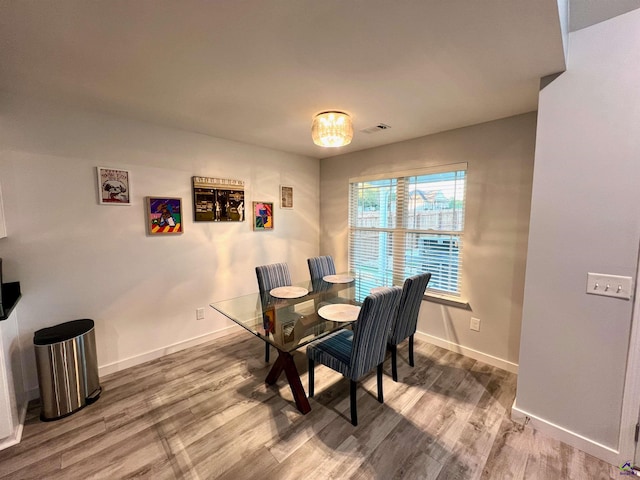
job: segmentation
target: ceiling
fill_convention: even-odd
[[[318,158],[360,150],[535,110],[540,77],[564,70],[564,58],[556,0],[399,0],[144,0],[74,1],[4,0],[0,4],[0,90],[60,102],[78,108],[94,110]],[[352,114],[355,133],[351,146],[327,150],[313,144],[309,133],[313,114],[330,109],[342,109]],[[360,131],[383,122],[392,128],[367,134]]]
[[[635,9],[640,8],[640,0],[570,0],[570,9],[569,30],[573,31],[581,29],[625,13]]]

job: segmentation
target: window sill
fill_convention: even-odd
[[[467,301],[457,297],[443,295],[439,295],[431,293],[427,293],[423,296],[423,300],[444,305],[467,310],[471,310],[470,304]]]

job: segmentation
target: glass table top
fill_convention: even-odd
[[[320,308],[335,304],[361,305],[357,298],[365,298],[359,291],[362,286],[357,274],[343,273],[329,279],[340,283],[327,282],[323,280],[302,282],[293,284],[291,289],[278,289],[273,295],[269,292],[258,292],[226,300],[211,303],[210,306],[247,330],[282,351],[291,352],[312,341],[353,323],[343,318],[338,321],[327,320],[317,313]],[[280,295],[286,297],[295,296],[295,298],[280,298]],[[331,310],[325,308],[323,312]]]

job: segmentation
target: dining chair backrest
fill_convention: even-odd
[[[336,273],[335,265],[332,256],[319,256],[307,259],[311,280],[314,281],[322,278],[327,275],[335,275]]]
[[[274,288],[291,285],[291,278],[287,263],[276,263],[266,265],[258,266],[255,268],[259,290],[262,292],[267,292]]]
[[[275,327],[273,305],[278,303],[278,299],[275,299],[268,293],[274,288],[291,285],[291,279],[287,263],[277,263],[259,266],[255,268],[260,294],[260,300],[263,311],[263,322],[265,330],[273,334]],[[265,361],[269,362],[269,343],[265,341]],[[281,320],[282,324],[285,321]]]
[[[402,291],[401,287],[389,287],[373,293],[366,297],[362,306],[357,320],[353,325],[353,340],[350,365],[351,379],[356,381],[384,361],[385,357],[388,335],[397,310]]]
[[[430,272],[409,277],[406,279],[402,288],[402,294],[399,302],[399,306],[389,339],[389,343],[396,345],[416,332],[418,314],[426,287],[431,277]]]

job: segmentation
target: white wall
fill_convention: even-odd
[[[388,173],[436,165],[468,162],[468,175],[463,262],[462,295],[470,303],[471,311],[423,301],[418,328],[437,343],[490,362],[513,371],[517,369],[520,335],[520,328],[535,138],[536,114],[530,113],[341,156],[321,160],[321,229],[320,252],[334,256],[338,269],[346,269],[348,264],[348,178],[369,174]],[[470,331],[469,325],[471,316],[481,318],[481,332]]]
[[[557,0],[558,10],[558,15],[559,19],[562,38],[565,60],[566,60],[568,52],[568,36],[570,25],[570,4],[569,0]]]
[[[27,388],[37,388],[32,340],[34,330],[77,318],[95,319],[98,358],[102,374],[169,352],[174,344],[184,345],[232,325],[208,306],[210,302],[257,291],[254,266],[279,261],[289,262],[294,281],[309,278],[305,259],[318,253],[319,225],[319,160],[114,117],[71,110],[3,94],[0,98],[0,171],[8,237],[0,240],[0,257],[4,258],[5,281],[21,281],[23,297],[19,305],[21,337],[25,352]],[[193,175],[245,180],[246,205],[255,200],[275,202],[274,232],[252,232],[251,222],[218,224],[193,222],[191,179]],[[184,212],[184,235],[169,237],[148,237],[145,231],[144,196],[182,196]],[[131,170],[132,206],[104,206],[97,203],[96,166],[112,166]],[[293,185],[296,205],[292,211],[279,209],[279,184]],[[205,306],[206,320],[196,322],[194,309]]]
[[[517,409],[560,432],[569,433],[578,446],[603,458],[611,459],[606,450],[617,450],[633,302],[585,294],[587,272],[635,276],[640,235],[640,187],[640,61],[640,9],[616,18],[570,34],[570,47],[567,71],[546,87],[540,95],[533,190],[517,400]]]

